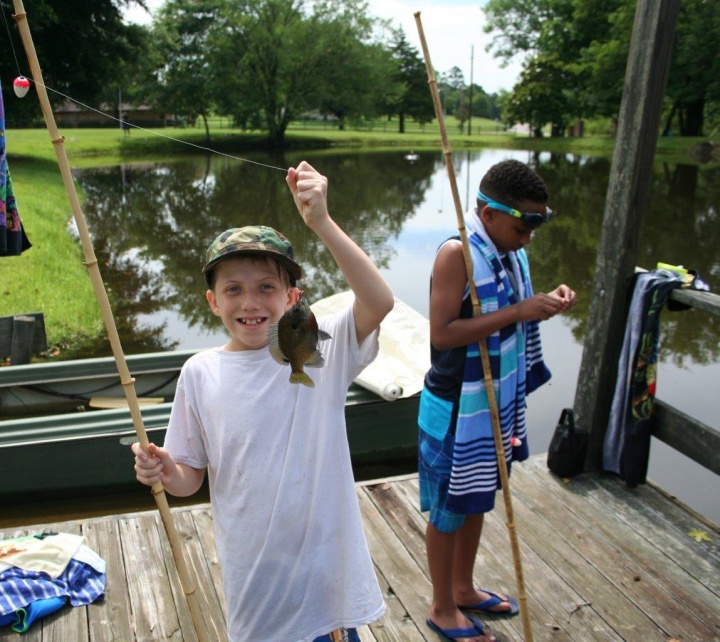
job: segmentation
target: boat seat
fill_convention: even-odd
[[[92,397],[89,402],[90,408],[107,409],[128,408],[128,403],[126,397]],[[145,406],[159,404],[164,402],[164,397],[138,397],[137,399],[139,406]]]

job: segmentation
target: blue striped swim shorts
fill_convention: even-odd
[[[418,462],[420,505],[421,511],[430,511],[429,521],[439,532],[450,533],[457,531],[464,523],[465,515],[452,512],[447,509],[447,503],[454,445],[454,435],[448,432],[442,441],[419,429]]]

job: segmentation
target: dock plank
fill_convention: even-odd
[[[369,548],[379,574],[392,589],[413,622],[424,622],[429,605],[429,598],[431,594],[431,586],[429,580],[421,573],[417,573],[417,566],[400,539],[394,534],[381,513],[365,493],[358,493],[359,502]],[[419,636],[407,638],[411,640],[428,640],[432,638],[426,636],[425,630],[416,627]],[[384,623],[385,626],[392,626],[397,623]]]
[[[603,536],[603,523],[610,524],[620,538],[626,540],[631,537],[630,530],[609,511],[600,513],[591,511],[578,515],[560,501],[553,501],[546,488],[540,486],[538,477],[533,477],[533,483],[529,485],[524,475],[515,476],[514,485],[518,488],[519,508],[525,522],[522,533],[543,533],[542,539],[532,540],[531,546],[543,555],[554,568],[563,568],[562,575],[579,597],[579,602],[590,606],[582,612],[595,611],[607,624],[608,630],[602,632],[609,637],[611,630],[622,639],[666,640],[671,637],[665,627],[678,622],[668,622],[664,615],[652,612],[657,590],[650,582],[639,588],[634,580],[638,570],[626,563],[626,557],[612,546],[612,541]]]
[[[624,595],[646,613],[668,638],[699,641],[713,639],[717,632],[712,626],[720,610],[720,600],[681,566],[682,558],[670,559],[666,552],[647,540],[646,534],[624,519],[627,515],[627,505],[617,497],[613,503],[603,494],[603,512],[599,512],[595,496],[599,487],[591,480],[579,480],[570,483],[581,491],[588,490],[590,494],[562,488],[562,482],[548,474],[538,474],[533,477],[533,485],[528,485],[525,478],[518,478],[518,489],[524,503],[534,498],[533,510],[542,515],[548,505],[563,504],[565,513],[563,520],[568,532],[581,533],[570,544],[581,550],[587,561],[601,572],[616,588],[619,594]],[[548,497],[554,496],[553,489],[558,500],[548,502]],[[683,621],[683,630],[678,630],[679,621]]]
[[[189,574],[194,583],[194,591],[205,628],[208,633],[210,639],[223,639],[227,637],[224,612],[221,608],[216,588],[218,587],[213,580],[206,556],[217,557],[213,546],[211,551],[204,550],[197,534],[196,525],[191,511],[183,510],[175,514],[175,522],[179,538],[184,548],[184,557],[187,563]],[[183,640],[189,642],[194,634],[194,628],[187,604],[187,598],[184,593],[178,577],[173,583],[175,600],[179,610],[188,615],[188,619],[182,622],[184,634]],[[166,564],[171,570],[174,564],[171,554],[169,543],[165,549]]]
[[[128,573],[122,553],[118,521],[111,518],[86,522],[82,532],[88,540],[88,545],[106,561],[106,589],[104,599],[99,600],[88,607],[90,636],[93,642],[111,642],[119,640],[130,640],[134,638],[134,633],[129,615],[131,611],[127,577]]]
[[[131,613],[134,620],[136,640],[140,642],[148,642],[156,640],[183,640],[178,611],[173,596],[162,550],[161,538],[158,528],[159,518],[153,512],[145,515],[119,519],[119,524],[128,579],[131,604]],[[182,616],[186,615],[186,609],[182,609]]]
[[[535,642],[619,642],[720,641],[720,529],[649,484],[629,491],[614,476],[582,475],[566,484],[548,472],[542,456],[513,467],[510,483],[515,530],[521,554],[527,602]],[[160,517],[154,510],[60,522],[3,527],[0,515],[0,538],[45,532],[83,533],[91,546],[107,563],[106,597],[87,607],[64,609],[34,624],[22,637],[25,642],[127,642],[167,640],[193,642],[197,637]],[[439,638],[424,625],[432,593],[425,551],[426,514],[419,511],[417,475],[358,483],[357,494],[369,547],[388,609],[381,619],[359,630],[361,642],[434,642]],[[212,529],[212,512],[208,504],[173,507],[172,515],[196,589],[208,640],[226,640],[225,605]],[[477,585],[518,596],[503,497],[498,493],[496,510],[487,515],[474,574]],[[523,641],[524,635],[521,619],[481,616],[500,641]],[[697,542],[687,534],[695,527],[707,531],[710,541]],[[17,634],[2,626],[0,641],[17,640]]]

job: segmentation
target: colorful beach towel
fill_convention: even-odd
[[[627,487],[633,488],[646,481],[654,419],[653,408],[656,389],[659,340],[659,316],[672,290],[683,286],[683,278],[663,270],[654,270],[636,276],[618,368],[615,390],[603,448],[603,467],[605,471],[616,473],[626,482]]]
[[[493,435],[491,415],[478,343],[468,347],[459,408],[449,492],[448,509],[462,514],[483,513],[493,510],[496,492],[500,486],[498,464]],[[543,361],[538,323],[533,321],[506,326],[486,339],[508,470],[513,460],[522,461],[529,456],[525,418],[525,396],[550,379],[550,373]],[[518,291],[514,290],[500,256],[474,212],[469,212],[465,219],[473,263],[473,280],[478,292],[482,314],[487,314],[518,301],[533,295],[526,252],[522,249],[507,255]],[[523,443],[511,449],[511,440],[515,436]]]
[[[0,541],[0,627],[9,626],[18,633],[25,633],[35,621],[59,610],[68,602],[73,606],[88,605],[104,595],[106,579],[106,563],[98,554],[87,546],[85,537],[67,533],[45,533]]]
[[[17,256],[31,247],[20,220],[16,203],[15,196],[6,156],[5,120],[2,88],[0,83],[0,256]]]

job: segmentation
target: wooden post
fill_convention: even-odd
[[[42,312],[0,317],[0,360],[9,356],[11,365],[27,364],[31,362],[32,355],[48,350],[44,316]]]
[[[35,332],[35,319],[31,316],[25,316],[19,315],[13,317],[10,362],[11,365],[18,365],[31,363],[33,351],[33,340]]]
[[[591,431],[586,466],[586,470],[599,470],[602,465],[602,451],[617,375],[617,367],[623,339],[630,280],[636,268],[639,231],[647,206],[653,162],[679,7],[679,0],[638,0],[628,58],[615,147],[608,188],[583,352],[574,404],[578,423]]]

